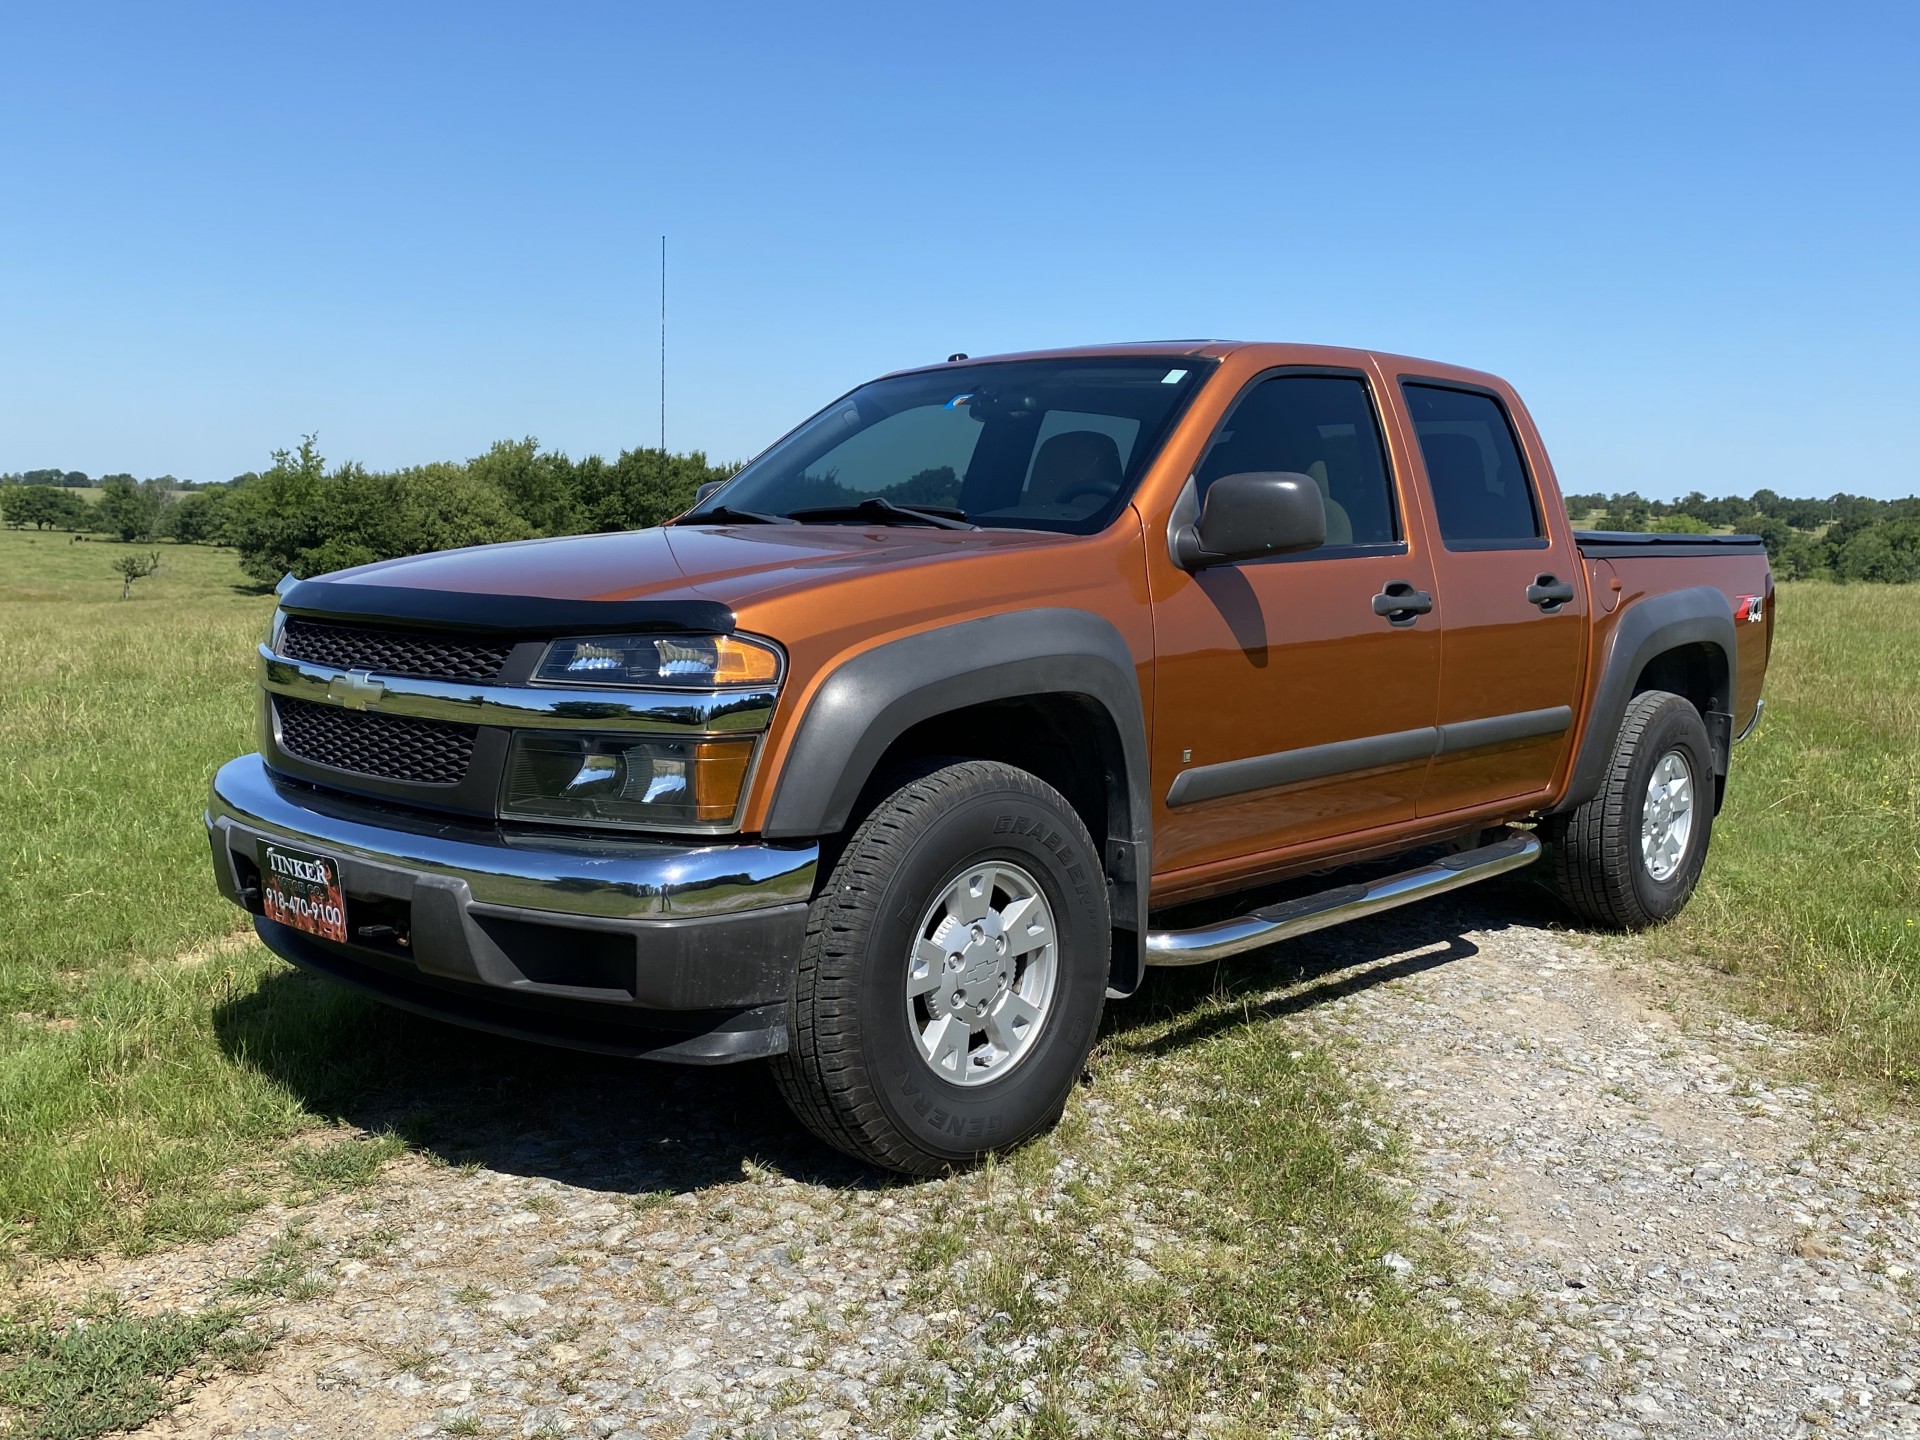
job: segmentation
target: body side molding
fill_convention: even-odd
[[[1260,790],[1276,788],[1458,752],[1565,732],[1572,725],[1572,708],[1560,706],[1359,738],[1196,767],[1178,774],[1167,792],[1166,804],[1172,808]]]

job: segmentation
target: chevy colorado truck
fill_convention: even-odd
[[[1768,559],[1754,537],[1573,533],[1534,425],[1513,389],[1492,375],[1387,354],[1296,345],[1180,341],[951,361],[884,377],[837,399],[664,527],[427,554],[286,582],[259,657],[260,749],[218,771],[206,818],[218,883],[280,956],[402,1007],[486,1030],[615,1054],[706,1064],[765,1057],[796,1116],[822,1139],[883,1168],[932,1174],[1032,1136],[1058,1117],[1112,999],[1135,992],[1148,966],[1204,963],[1549,859],[1571,909],[1604,927],[1651,926],[1683,907],[1701,871],[1736,737],[1757,720],[1774,615]]]

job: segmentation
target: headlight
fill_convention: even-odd
[[[673,687],[704,689],[770,684],[779,678],[782,657],[770,645],[732,635],[672,635],[591,637],[558,640],[549,645],[535,672],[534,683],[591,687],[618,686]]]
[[[753,739],[688,740],[628,739],[616,736],[527,730],[514,734],[506,767],[499,811],[505,817],[590,824],[665,825],[723,824],[733,819],[753,748]]]

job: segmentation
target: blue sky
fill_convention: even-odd
[[[1410,5],[331,5],[8,6],[0,25],[0,471],[46,466],[224,479],[315,430],[327,455],[380,467],[476,453],[495,437],[529,434],[576,455],[653,442],[657,432],[657,245],[670,235],[669,446],[745,458],[836,393],[876,372],[945,357],[1104,339],[1213,335],[1353,344],[1427,355],[1502,372],[1528,397],[1568,490],[1909,494],[1920,487],[1913,446],[1920,300],[1920,7],[1908,5]]]

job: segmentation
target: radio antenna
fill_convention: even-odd
[[[667,330],[667,237],[663,234],[661,238],[660,358],[659,446],[663,456],[665,452]]]

